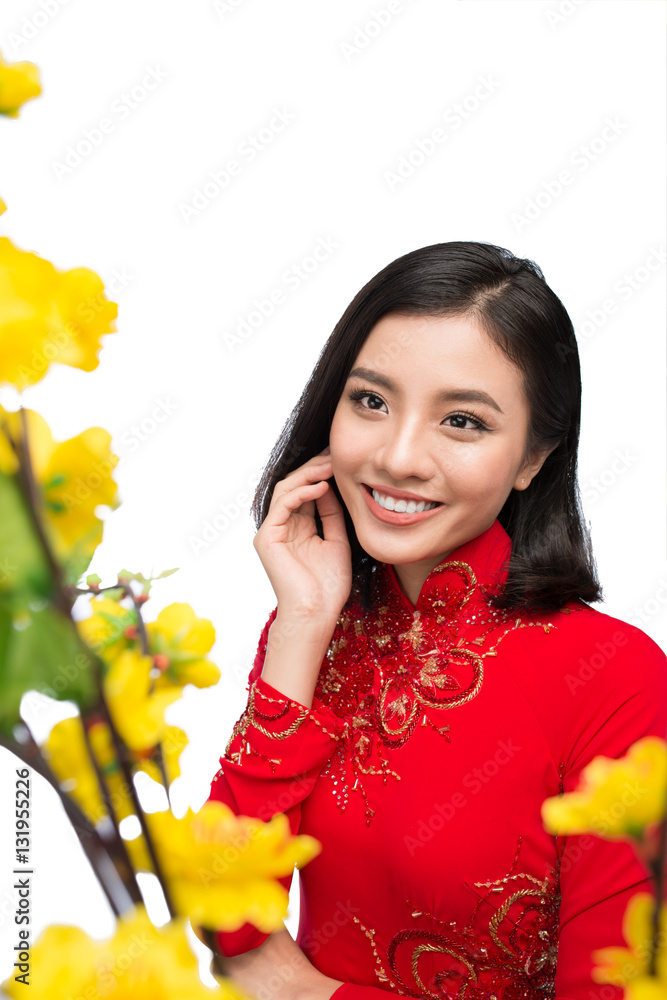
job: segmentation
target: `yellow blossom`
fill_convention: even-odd
[[[7,210],[7,206],[3,199],[0,196],[0,214],[2,214]]]
[[[204,656],[211,648],[215,640],[215,630],[211,621],[196,616],[191,606],[185,603],[173,603],[161,611],[155,621],[146,623],[150,651],[156,658],[156,663],[161,671],[155,682],[156,689],[168,688],[174,685],[182,686],[189,683],[201,688],[216,684],[220,677],[219,668]]]
[[[42,747],[44,756],[61,786],[79,806],[94,825],[107,814],[95,770],[90,759],[80,716],[75,716],[56,723]],[[110,732],[104,723],[98,722],[90,726],[89,733],[90,743],[105,780],[114,814],[119,821],[134,812],[132,800],[112,747]]]
[[[99,365],[100,336],[116,332],[117,305],[106,298],[102,280],[94,271],[82,267],[62,271],[33,252],[20,250],[6,237],[0,237],[0,383],[11,383],[21,391],[42,379],[53,361],[90,371]]]
[[[177,726],[168,725],[160,743],[163,756],[165,774],[169,785],[180,775],[180,755],[188,744],[188,738],[186,733]],[[144,771],[158,783],[162,783],[162,776],[158,763],[150,758],[138,760],[138,768]]]
[[[596,964],[592,972],[592,977],[595,982],[624,986],[631,982],[640,982],[639,977],[645,976],[649,968],[649,958],[653,934],[652,917],[655,900],[650,893],[640,892],[633,895],[627,905],[623,919],[623,935],[629,947],[608,947],[595,950],[592,954],[592,960]],[[657,978],[662,985],[663,995],[667,984],[667,947],[664,943],[667,939],[667,908],[663,905],[661,909],[659,941],[663,942],[657,957]],[[640,991],[636,997],[642,996]]]
[[[597,833],[608,839],[632,837],[640,840],[648,824],[661,822],[665,815],[665,804],[667,797],[667,742],[657,737],[644,737],[633,744],[626,755],[618,760],[599,756],[594,758],[582,771],[579,790],[546,799],[542,805],[542,817],[546,830],[555,834]]]
[[[100,427],[89,428],[77,436],[59,443],[54,441],[48,423],[36,411],[25,409],[30,460],[39,493],[40,514],[56,559],[62,564],[72,565],[74,574],[87,566],[103,535],[103,521],[94,513],[98,505],[107,505],[114,509],[118,506],[117,485],[111,474],[119,458],[110,451],[110,433]],[[15,441],[22,441],[21,411],[1,410],[0,415],[0,468],[7,473],[12,472],[13,452],[6,445],[7,434]]]
[[[127,638],[125,634],[126,629],[136,627],[137,615],[134,610],[125,607],[116,600],[101,594],[90,601],[91,615],[76,622],[78,632],[87,645],[107,661],[111,663],[124,649],[135,646],[135,640]]]
[[[118,822],[130,815],[135,813],[134,803],[120,764],[116,755],[110,730],[107,724],[100,720],[90,725],[88,732],[90,743],[108,790],[111,805]]]
[[[54,774],[63,788],[79,806],[94,825],[106,814],[96,775],[88,754],[81,720],[78,715],[55,723],[42,747],[43,754]]]
[[[119,919],[112,939],[101,941],[92,940],[81,928],[60,925],[48,927],[31,948],[30,1000],[70,1000],[74,997],[103,997],[109,1000],[250,1000],[228,978],[222,978],[218,989],[211,990],[204,986],[199,976],[198,961],[189,944],[184,920],[174,920],[159,928],[154,927],[148,918],[143,906],[138,906]],[[13,1000],[23,997],[24,986],[12,976],[1,985],[7,996]]]
[[[292,835],[287,817],[279,813],[266,823],[258,819],[236,815],[224,803],[208,800],[195,815],[190,809],[182,819],[176,819],[169,811],[147,814],[147,820],[169,890],[178,912],[204,927],[228,931],[238,929],[247,920],[266,933],[279,929],[287,913],[289,895],[277,879],[292,873],[295,864],[300,868],[320,852],[321,843],[309,835]],[[127,843],[135,868],[152,869],[141,837]]]
[[[6,62],[0,53],[0,113],[12,118],[18,117],[20,107],[27,101],[41,95],[41,87],[38,68],[33,62],[23,61],[12,63]]]
[[[667,983],[651,977],[643,977],[626,985],[624,995],[624,1000],[664,1000],[667,995]]]
[[[8,476],[15,474],[18,468],[18,460],[9,438],[5,430],[6,424],[6,416],[7,412],[0,403],[0,472]]]
[[[74,800],[94,825],[107,814],[95,770],[89,756],[80,715],[60,721],[52,729],[43,746],[43,753],[61,786]],[[89,724],[88,738],[107,789],[112,810],[118,822],[135,813],[134,802],[115,752],[109,727],[100,720]],[[180,774],[179,756],[187,744],[187,735],[179,727],[167,726],[162,743],[167,780],[170,785]],[[162,783],[161,771],[154,760],[137,756],[130,764],[132,771],[144,770],[158,783]]]
[[[145,656],[135,649],[127,649],[114,659],[103,681],[105,695],[115,726],[124,742],[132,751],[142,751],[153,747],[164,738],[167,727],[164,716],[167,706],[180,697],[182,692],[178,687],[151,693],[151,678],[152,660],[150,656]]]

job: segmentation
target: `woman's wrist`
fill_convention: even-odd
[[[335,621],[331,623],[320,619],[303,620],[278,612],[269,630],[266,652],[261,676],[264,681],[282,694],[307,708],[311,707],[322,661],[327,651],[335,626]]]

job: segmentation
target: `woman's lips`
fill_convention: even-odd
[[[373,499],[372,492],[368,486],[362,483],[362,491],[369,509],[374,516],[379,520],[389,524],[400,525],[405,525],[414,523],[418,521],[425,520],[443,509],[445,505],[443,504],[431,509],[413,513],[390,511],[382,507]]]

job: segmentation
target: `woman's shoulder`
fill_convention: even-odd
[[[539,722],[555,760],[574,760],[587,748],[596,747],[598,753],[613,756],[645,734],[665,735],[667,731],[667,657],[657,642],[639,627],[580,601],[571,601],[558,611],[545,614],[535,611],[521,620],[524,625],[546,624],[551,628],[530,627],[514,629],[502,642],[505,667],[514,679],[513,690],[524,699]]]
[[[552,627],[543,629],[528,628],[532,641],[527,639],[532,652],[541,656],[541,663],[549,665],[549,674],[571,694],[575,694],[599,675],[605,678],[604,687],[612,687],[617,694],[625,691],[654,689],[660,697],[667,699],[667,656],[659,644],[638,626],[579,600],[569,602],[557,612],[533,612],[525,618],[526,624],[546,623]]]

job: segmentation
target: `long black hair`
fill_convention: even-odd
[[[577,457],[580,427],[581,385],[579,357],[573,326],[564,305],[546,283],[542,271],[533,261],[515,257],[509,250],[487,243],[456,241],[423,247],[401,256],[382,269],[353,298],[325,344],[310,379],[275,444],[254,495],[251,511],[258,529],[268,513],[273,490],[278,481],[327,446],[334,413],[354,362],[375,324],[385,315],[440,316],[467,316],[475,321],[521,372],[530,412],[525,458],[536,450],[553,448],[526,490],[511,490],[497,518],[510,537],[512,546],[505,585],[489,598],[497,608],[524,610],[558,609],[571,599],[592,602],[603,599],[587,527],[584,521],[577,478]],[[377,563],[360,545],[349,514],[333,478],[329,482],[342,505],[351,548],[353,574],[365,609],[369,608],[372,576]],[[315,514],[318,533],[323,537],[321,519]]]

